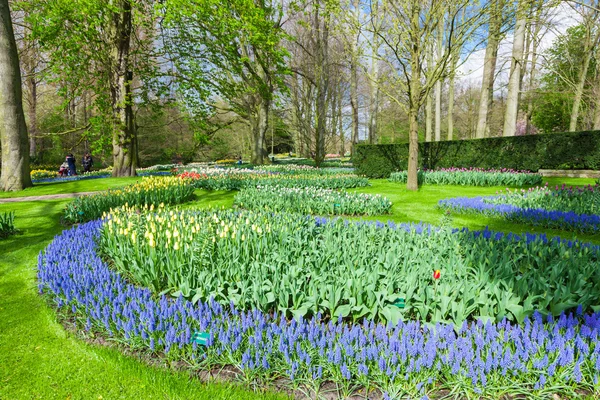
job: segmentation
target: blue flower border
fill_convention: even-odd
[[[544,318],[537,313],[520,325],[504,321],[498,323],[466,322],[459,328],[445,324],[425,325],[417,321],[400,322],[394,326],[386,326],[365,320],[362,324],[348,324],[341,321],[322,321],[318,318],[287,321],[283,316],[266,314],[258,310],[240,311],[232,305],[224,306],[215,302],[193,304],[181,298],[156,297],[149,290],[128,283],[102,261],[95,249],[102,222],[93,221],[65,231],[54,239],[38,259],[38,289],[60,309],[69,312],[85,329],[99,332],[129,344],[170,358],[183,359],[208,368],[215,364],[233,364],[249,377],[273,377],[273,369],[297,386],[302,382],[313,382],[315,386],[326,380],[348,387],[356,383],[381,390],[386,398],[408,395],[422,396],[456,384],[458,392],[491,394],[500,385],[502,392],[521,391],[525,385],[539,395],[556,393],[558,387],[574,396],[581,390],[599,394],[598,377],[600,373],[600,313],[589,315],[562,314],[559,318]],[[473,233],[494,240],[549,240],[543,235],[505,235],[487,230]],[[190,342],[194,332],[207,332],[209,336],[206,348]],[[399,228],[430,232],[431,226],[399,224]],[[316,219],[317,223],[327,223],[326,219]]]
[[[440,200],[437,205],[442,208],[465,213],[471,212],[491,216],[496,216],[504,218],[507,220],[522,223],[527,223],[536,226],[573,231],[589,233],[596,233],[600,232],[600,215],[596,215],[578,214],[572,211],[568,212],[540,209],[524,208],[508,204],[494,204],[486,202],[486,200],[497,198],[496,196],[481,196],[472,198],[464,197],[460,197]]]

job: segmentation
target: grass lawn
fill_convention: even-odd
[[[388,182],[385,178],[378,180],[371,180],[372,186],[353,190],[360,193],[381,194],[389,198],[393,203],[392,214],[387,216],[363,217],[363,219],[402,222],[424,222],[439,225],[444,212],[436,207],[439,200],[454,197],[471,197],[492,195],[506,187],[481,187],[434,185],[424,185],[416,192],[406,190],[406,184]],[[499,218],[488,217],[480,215],[454,214],[452,223],[454,227],[466,227],[473,230],[480,230],[487,226],[492,230],[505,232],[524,233],[546,233],[549,237],[558,236],[567,239],[577,238],[581,240],[600,244],[600,234],[591,235],[531,226],[506,222]],[[582,185],[593,184],[593,179],[566,178],[563,182],[569,185]],[[549,185],[562,185],[563,181],[558,178],[552,178],[548,179]]]
[[[109,178],[87,179],[78,181],[56,182],[35,184],[34,187],[28,188],[22,191],[14,192],[6,192],[0,191],[0,198],[6,198],[23,197],[70,193],[86,192],[99,191],[124,186],[133,183],[142,179],[142,177],[133,177],[129,178]]]
[[[36,286],[36,264],[39,251],[43,249],[53,237],[64,229],[57,221],[66,201],[39,201],[7,204],[0,204],[0,212],[14,210],[17,216],[15,224],[23,233],[0,241],[0,399],[219,399],[285,399],[283,395],[267,393],[255,393],[239,386],[213,383],[205,384],[185,373],[178,373],[162,368],[150,367],[131,357],[122,355],[119,350],[85,343],[67,331],[58,323],[55,312],[38,294]],[[108,185],[100,179],[89,181],[104,186]],[[212,201],[219,202],[212,193],[207,196]]]
[[[68,200],[0,204],[0,212],[16,211],[16,227],[21,230],[21,234],[0,241],[0,399],[43,398],[80,399],[156,398],[180,399],[266,399],[285,398],[281,394],[255,393],[236,386],[213,383],[205,384],[184,373],[177,373],[161,368],[150,367],[132,357],[125,356],[115,349],[87,344],[62,328],[53,309],[38,295],[36,285],[36,264],[38,254],[54,236],[65,228],[58,223],[60,212]],[[374,180],[371,187],[355,190],[364,193],[380,193],[391,199],[394,204],[392,215],[367,218],[400,222],[417,221],[439,224],[442,214],[436,207],[438,201],[447,197],[490,195],[503,188],[485,188],[454,186],[424,186],[417,192],[408,192],[403,184],[390,183],[386,180]],[[13,197],[101,190],[130,183],[141,178],[107,178],[75,182],[41,184],[20,193],[0,193],[0,197]],[[452,224],[457,227],[466,226],[472,229],[480,229],[487,225],[493,230],[519,232],[543,232],[568,238],[576,237],[573,233],[530,228],[526,226],[506,223],[498,219],[478,216],[455,215]],[[231,207],[235,192],[210,192],[196,190],[197,200],[179,207],[185,208]],[[549,184],[594,184],[592,179],[562,179],[552,178]],[[600,235],[576,235],[579,239],[600,243]]]

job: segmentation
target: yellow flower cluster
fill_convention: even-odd
[[[122,238],[126,238],[137,246],[145,244],[151,248],[159,247],[176,251],[192,249],[198,234],[207,234],[207,239],[214,243],[218,240],[246,241],[250,236],[259,237],[266,233],[271,233],[271,227],[268,221],[252,221],[247,217],[241,217],[221,219],[218,212],[200,217],[174,209],[167,211],[162,204],[154,210],[154,206],[134,207],[126,205],[104,214],[105,225],[108,235],[118,241]],[[143,238],[140,243],[139,238]]]
[[[38,169],[36,170],[32,170],[30,173],[31,179],[38,180],[36,179],[52,178],[57,176],[57,172],[55,171],[51,171],[42,169]]]

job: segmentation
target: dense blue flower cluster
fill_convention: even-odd
[[[163,296],[157,298],[147,289],[131,285],[104,263],[95,251],[102,222],[94,221],[63,232],[39,255],[38,288],[60,309],[71,313],[87,329],[99,332],[171,357],[180,357],[206,365],[233,364],[250,377],[287,376],[293,383],[310,382],[317,388],[325,380],[335,381],[343,387],[352,379],[379,389],[389,398],[426,395],[442,388],[456,390],[455,394],[482,393],[489,395],[521,391],[525,387],[539,395],[557,392],[575,394],[576,390],[599,394],[598,377],[600,370],[600,313],[591,315],[563,315],[555,319],[536,314],[519,326],[505,321],[498,323],[466,322],[460,327],[442,324],[426,325],[417,321],[401,322],[394,326],[385,326],[368,321],[361,324],[348,324],[341,321],[323,321],[318,317],[307,320],[288,320],[282,315],[270,315],[257,310],[245,311],[213,302],[193,304],[180,298],[173,300]],[[207,348],[189,342],[195,331],[207,331],[210,335]],[[501,238],[488,231],[481,234],[492,239]]]
[[[578,214],[572,211],[568,212],[542,209],[524,208],[509,204],[493,204],[485,200],[495,198],[495,196],[483,197],[481,196],[472,198],[462,197],[440,200],[438,204],[441,208],[448,209],[459,212],[469,212],[478,213],[490,216],[499,216],[511,221],[545,227],[573,231],[592,233],[596,233],[600,231],[600,216],[596,215]]]

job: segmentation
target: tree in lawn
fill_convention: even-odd
[[[270,113],[278,93],[285,89],[284,80],[287,70],[284,60],[287,54],[281,44],[284,34],[282,27],[283,10],[278,2],[266,0],[166,0],[160,12],[164,22],[164,38],[174,69],[173,73],[178,81],[178,86],[189,104],[200,107],[202,112],[210,112],[221,99],[229,107],[225,112],[234,112],[248,122],[253,137],[252,164],[263,164],[266,153],[265,138],[268,127]]]
[[[95,113],[97,117],[93,119],[93,130],[101,133],[97,138],[98,143],[104,144],[108,141],[112,142],[113,164],[113,176],[134,176],[138,165],[137,146],[137,136],[134,109],[134,79],[143,80],[155,72],[151,66],[154,57],[151,32],[154,24],[149,1],[135,2],[128,0],[75,0],[67,2],[56,0],[32,0],[28,3],[35,12],[29,12],[33,28],[33,36],[49,56],[49,67],[55,80],[64,83],[74,92],[71,96],[81,96],[87,92],[92,94]]]
[[[433,0],[426,2],[415,0],[382,0],[379,7],[382,20],[379,29],[372,29],[372,33],[381,39],[381,52],[375,55],[396,74],[382,74],[380,88],[385,95],[407,113],[409,120],[409,152],[407,189],[418,190],[417,174],[418,162],[418,120],[419,110],[429,96],[436,83],[451,74],[450,65],[457,67],[460,63],[452,58],[459,57],[464,60],[465,54],[457,54],[459,49],[466,48],[465,43],[473,39],[475,32],[485,20],[484,7],[467,0]],[[434,60],[428,62],[428,52],[439,42],[444,43]],[[469,51],[474,51],[479,47],[474,43],[469,47]]]
[[[20,190],[32,186],[30,175],[29,156],[29,146],[27,130],[22,103],[22,97],[21,80],[17,47],[15,41],[8,0],[0,0],[0,134],[2,150],[2,168],[0,180],[3,190],[11,191]]]

